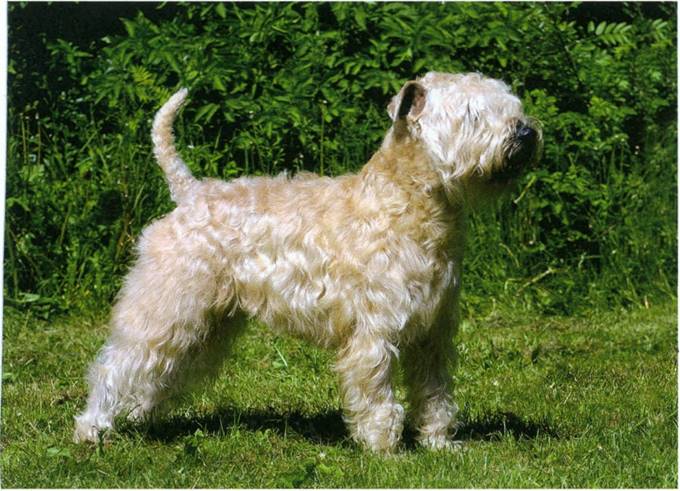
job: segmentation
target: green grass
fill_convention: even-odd
[[[2,487],[558,487],[677,487],[677,350],[676,303],[645,310],[593,313],[575,318],[551,318],[506,313],[464,323],[458,338],[461,363],[455,374],[462,426],[457,437],[465,441],[465,450],[455,453],[431,453],[413,446],[413,431],[407,429],[404,448],[394,457],[379,457],[363,451],[349,440],[341,418],[337,385],[330,368],[331,354],[254,326],[243,336],[236,352],[213,387],[176,406],[168,416],[151,428],[122,427],[111,443],[98,447],[71,444],[72,417],[83,405],[86,392],[82,374],[106,335],[99,318],[71,318],[49,323],[10,309],[5,312],[2,406]]]

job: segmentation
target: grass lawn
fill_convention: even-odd
[[[433,453],[414,447],[412,430],[407,430],[404,447],[396,456],[380,457],[363,451],[350,441],[342,421],[337,386],[328,353],[292,339],[278,336],[259,326],[252,326],[238,343],[236,352],[213,387],[179,404],[152,428],[124,426],[111,442],[100,447],[71,444],[73,414],[83,407],[86,391],[83,374],[106,335],[100,320],[71,318],[48,323],[8,308],[4,321],[1,453],[2,487],[502,487],[677,487],[677,342],[676,303],[645,310],[585,315],[575,318],[500,316],[464,322],[458,337],[461,364],[455,376],[462,425],[457,437],[465,442],[464,451]]]

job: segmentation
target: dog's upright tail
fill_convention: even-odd
[[[175,147],[175,140],[173,132],[173,124],[177,114],[186,99],[188,92],[187,88],[182,88],[167,101],[156,114],[152,126],[152,139],[154,147],[154,154],[158,163],[163,170],[170,189],[171,197],[176,203],[180,203],[187,194],[188,190],[196,181],[188,167],[179,155]]]

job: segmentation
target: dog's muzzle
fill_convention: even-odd
[[[526,166],[533,162],[536,158],[538,151],[539,134],[536,129],[522,122],[518,122],[512,135],[509,140],[504,161],[503,167],[493,174],[493,181],[507,181],[518,177]]]

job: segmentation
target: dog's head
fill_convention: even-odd
[[[488,186],[502,189],[512,184],[525,168],[538,160],[542,149],[542,133],[536,122],[524,114],[522,104],[505,83],[475,73],[467,74],[452,74],[429,72],[425,76],[406,83],[388,106],[388,112],[394,123],[392,131],[393,138],[409,137],[421,144],[441,177],[445,187],[474,186]]]

